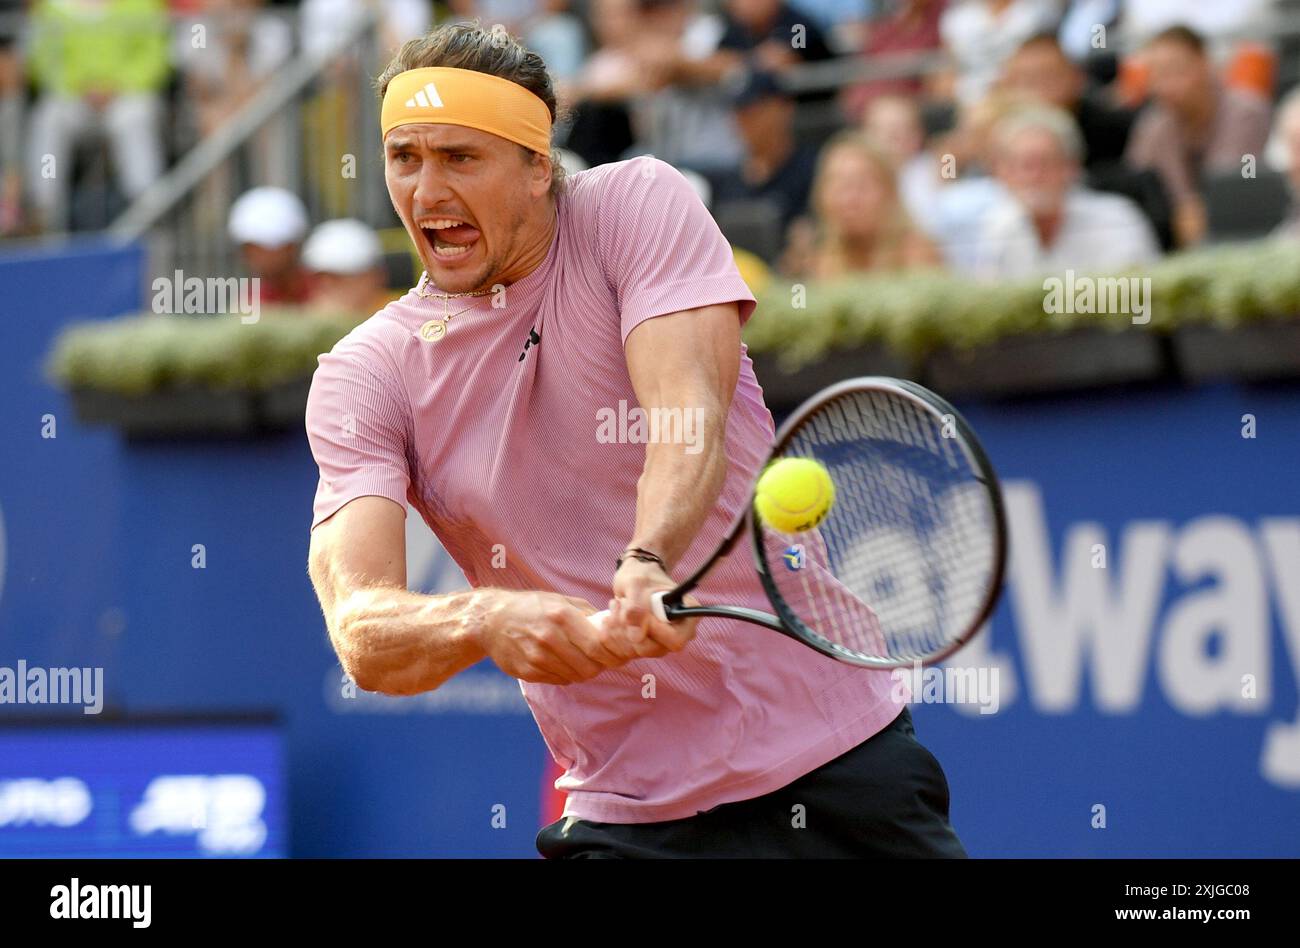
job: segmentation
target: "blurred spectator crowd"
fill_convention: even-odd
[[[233,0],[0,0],[0,238],[105,226],[78,213],[86,187],[103,187],[123,207],[144,193],[198,141],[216,134],[296,56],[327,62],[344,55],[357,18],[377,10],[379,41],[387,52],[440,22],[477,18],[486,26],[500,23],[543,57],[557,82],[562,111],[556,135],[574,169],[650,153],[686,171],[730,242],[764,269],[799,278],[935,267],[988,278],[1024,277],[1049,271],[1117,269],[1147,263],[1176,248],[1276,233],[1300,235],[1300,91],[1299,3],[1294,0],[446,0],[304,0],[299,5]],[[382,250],[373,231],[393,221],[330,221],[310,235],[307,213],[291,194],[266,188],[254,166],[214,193],[245,265],[288,301],[319,293],[333,306],[365,305],[382,295]],[[373,128],[349,128],[353,148],[373,148]]]

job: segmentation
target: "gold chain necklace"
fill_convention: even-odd
[[[422,299],[443,299],[443,316],[427,321],[421,328],[420,335],[427,342],[437,342],[447,333],[449,320],[472,309],[473,305],[454,313],[450,313],[448,300],[452,298],[475,297],[491,294],[494,290],[489,290],[448,294],[444,293],[427,293],[422,288],[428,284],[428,275],[425,271],[415,289],[416,295]]]

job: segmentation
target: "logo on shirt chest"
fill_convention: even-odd
[[[517,361],[521,362],[524,361],[530,347],[540,344],[540,335],[536,332],[535,327],[530,328],[528,337],[524,344],[523,350]]]

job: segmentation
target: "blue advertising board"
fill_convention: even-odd
[[[278,727],[268,723],[177,722],[90,722],[17,724],[0,719],[0,857],[172,857],[273,858],[287,855],[282,743]]]
[[[1294,478],[1300,458],[1300,391],[1293,387],[1224,387],[1123,391],[964,408],[1006,481],[1011,553],[1006,589],[991,629],[951,662],[1000,670],[999,706],[991,715],[969,705],[923,708],[916,728],[949,770],[955,823],[973,853],[1008,856],[1300,856],[1300,519]]]
[[[952,787],[952,820],[973,856],[1296,856],[1300,854],[1300,520],[1294,487],[1300,462],[1300,391],[1293,386],[1128,389],[959,407],[976,429],[1004,481],[1012,537],[1006,592],[987,631],[916,691],[917,734],[942,761]],[[4,299],[7,345],[0,347],[0,401],[6,458],[0,469],[0,665],[102,667],[107,708],[132,712],[206,712],[274,708],[284,720],[290,855],[530,856],[539,822],[545,750],[515,682],[485,662],[430,694],[394,699],[357,692],[333,656],[304,567],[316,471],[302,432],[254,441],[131,443],[77,424],[65,400],[34,369],[62,321],[138,308],[142,300],[125,291],[108,300],[56,288],[70,264],[51,260]],[[464,579],[413,512],[407,518],[411,586],[430,593],[464,587]],[[82,287],[141,264],[128,250],[76,262]],[[40,437],[45,413],[58,418],[58,438]]]

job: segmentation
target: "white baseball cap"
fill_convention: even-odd
[[[382,245],[376,232],[363,222],[353,219],[337,219],[322,223],[314,229],[304,245],[302,256],[303,263],[308,269],[319,272],[349,275],[362,273],[379,265],[383,258]]]
[[[231,209],[228,224],[228,233],[233,242],[241,244],[248,243],[269,247],[278,247],[299,242],[306,235],[309,225],[307,213],[302,201],[290,191],[275,187],[259,187],[246,192],[235,201]]]

